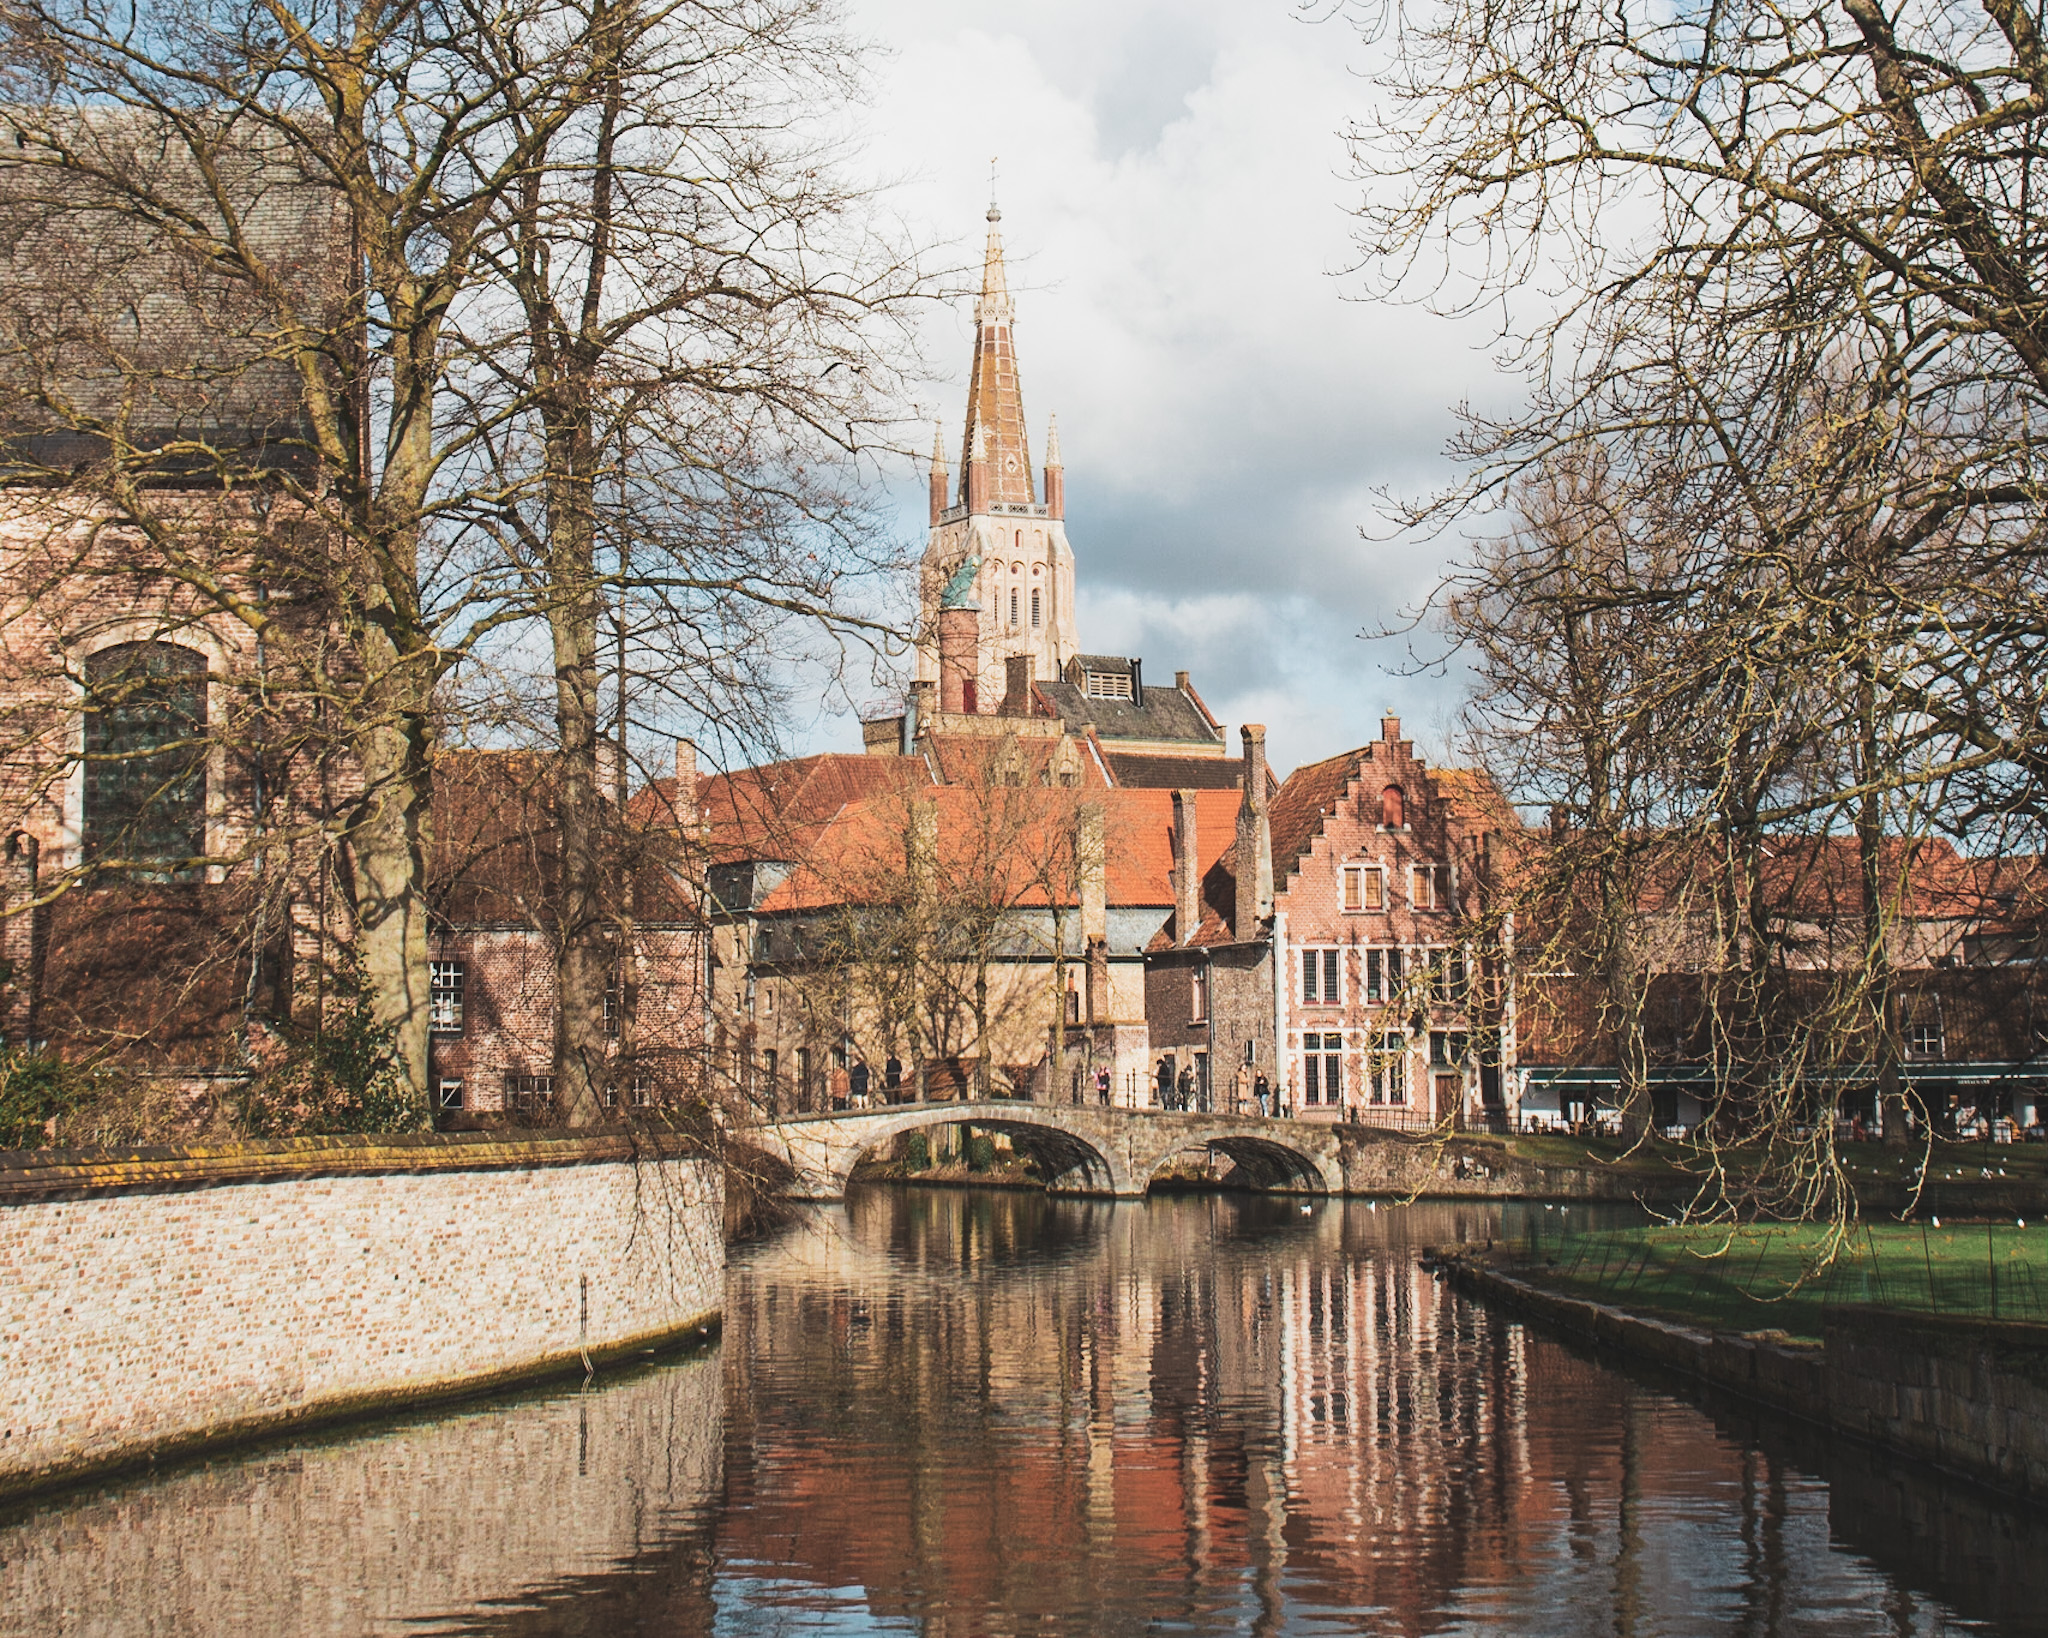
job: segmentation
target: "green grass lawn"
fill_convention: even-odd
[[[1769,1330],[1818,1341],[1823,1305],[1850,1302],[2048,1322],[2048,1226],[1879,1224],[1855,1226],[1829,1264],[1830,1230],[1819,1224],[1785,1224],[1742,1227],[1651,1226],[1578,1231],[1570,1211],[1536,1212],[1532,1231],[1503,1247],[1543,1283],[1578,1295],[1706,1328],[1738,1332]]]

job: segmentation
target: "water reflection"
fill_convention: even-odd
[[[1415,1263],[1416,1246],[1499,1233],[1520,1208],[1316,1206],[1238,1198],[1114,1204],[936,1190],[865,1193],[734,1259],[719,1375],[706,1363],[195,1471],[46,1508],[0,1531],[0,1622],[26,1631],[624,1633],[1103,1633],[1921,1634],[2048,1631],[2048,1532],[2041,1515],[1893,1469],[1866,1454],[1637,1384],[1439,1287]]]
[[[503,1630],[558,1631],[550,1613],[577,1583],[636,1581],[629,1620],[670,1593],[683,1565],[689,1590],[674,1602],[680,1633],[709,1630],[710,1511],[720,1489],[721,1378],[717,1354],[704,1352],[587,1393],[556,1393],[490,1402],[452,1414],[257,1451],[94,1492],[72,1494],[0,1524],[0,1632],[73,1635],[333,1635],[469,1628],[481,1606],[514,1599]]]
[[[720,1553],[780,1570],[777,1597],[788,1617],[806,1586],[841,1590],[811,1609],[821,1625],[846,1618],[846,1589],[860,1589],[872,1617],[936,1633],[1026,1630],[1257,1632],[1936,1633],[1964,1629],[1953,1609],[1913,1587],[1942,1586],[1940,1564],[1889,1575],[1832,1540],[1827,1484],[1723,1433],[1694,1407],[1630,1381],[1454,1295],[1417,1266],[1416,1247],[1502,1232],[1501,1207],[1370,1208],[1213,1197],[1122,1206],[933,1192],[867,1195],[742,1264],[729,1297],[727,1506]],[[1961,1578],[1966,1607],[2023,1631],[2039,1598],[1983,1596],[1981,1539]],[[1999,1556],[2024,1582],[2048,1541],[2036,1516],[2005,1517],[2025,1550]],[[1896,1530],[1880,1551],[1906,1561]]]

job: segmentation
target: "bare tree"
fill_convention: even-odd
[[[729,670],[758,675],[740,656],[799,619],[855,632],[867,629],[843,588],[890,562],[849,485],[852,462],[887,436],[886,388],[903,343],[899,319],[922,288],[910,256],[872,235],[870,195],[842,182],[806,111],[857,93],[856,58],[815,0],[731,0],[717,5],[594,4],[589,10],[594,95],[577,116],[534,138],[535,160],[509,195],[488,254],[520,305],[519,345],[507,353],[488,335],[478,349],[516,406],[490,440],[506,482],[506,547],[528,576],[553,649],[563,888],[558,921],[556,1096],[569,1120],[594,1119],[603,1067],[602,997],[617,912],[605,903],[605,806],[598,766],[604,638],[613,628],[621,694],[611,720],[622,779],[628,759],[627,675],[715,718],[736,710]]]

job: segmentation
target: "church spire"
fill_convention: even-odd
[[[1001,212],[992,200],[989,208],[982,288],[975,310],[977,333],[967,405],[968,446],[963,453],[961,501],[968,502],[968,471],[975,459],[973,443],[977,435],[986,441],[988,503],[1032,504],[1036,500],[1012,330],[1013,304],[1008,290],[1000,228]]]
[[[947,507],[948,476],[943,445],[943,424],[935,424],[935,437],[929,473],[930,522],[936,527]]]

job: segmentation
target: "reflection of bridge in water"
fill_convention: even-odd
[[[1053,1192],[1141,1197],[1158,1171],[1175,1156],[1195,1149],[1225,1156],[1237,1166],[1237,1181],[1255,1188],[1298,1193],[1341,1193],[1345,1184],[1337,1131],[1331,1125],[1254,1117],[999,1101],[929,1103],[784,1119],[746,1128],[745,1139],[790,1168],[792,1179],[785,1192],[797,1198],[841,1199],[857,1162],[905,1133],[936,1126],[969,1123],[979,1130],[1005,1133],[1019,1151],[1033,1158]]]

